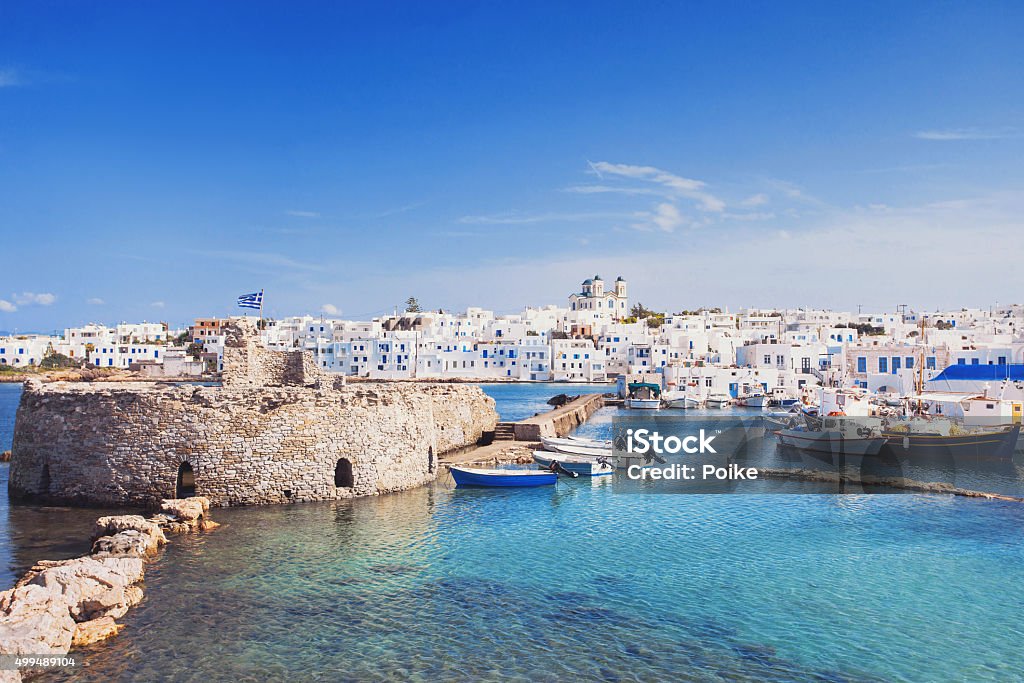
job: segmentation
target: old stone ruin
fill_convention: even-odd
[[[178,383],[27,382],[18,408],[11,460],[9,488],[12,498],[99,505],[151,505],[163,499],[201,495],[218,506],[324,500],[385,493],[419,486],[436,478],[441,455],[474,446],[497,424],[494,401],[472,385],[398,382],[345,384],[343,377],[322,372],[309,351],[272,351],[262,346],[253,323],[240,318],[226,329],[222,385],[212,386]]]

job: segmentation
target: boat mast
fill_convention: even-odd
[[[925,323],[923,315],[920,322],[921,353],[918,364],[917,380],[918,414],[922,413],[922,403],[921,394],[923,391],[923,374],[925,354]]]

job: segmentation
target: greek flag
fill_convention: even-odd
[[[262,289],[260,292],[254,293],[244,294],[238,297],[238,306],[243,308],[260,309],[262,304],[263,294]]]

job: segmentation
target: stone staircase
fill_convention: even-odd
[[[500,441],[515,440],[514,427],[515,423],[509,422],[498,422],[495,427],[494,438],[495,441]]]

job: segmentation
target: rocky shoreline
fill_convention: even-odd
[[[103,640],[117,634],[123,626],[116,622],[144,598],[142,586],[146,564],[167,541],[166,534],[210,530],[219,525],[208,519],[210,504],[206,497],[162,500],[160,512],[148,518],[138,515],[104,516],[96,521],[91,552],[87,555],[66,560],[37,562],[11,589],[0,593],[0,655],[63,657],[72,649]],[[0,669],[0,683],[17,682],[40,671],[27,666],[25,669]]]

